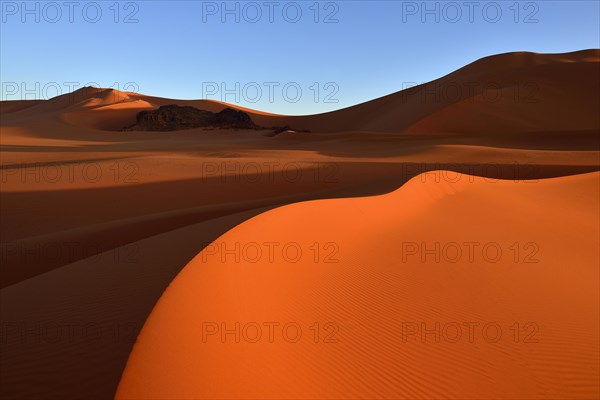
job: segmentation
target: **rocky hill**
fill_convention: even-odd
[[[125,128],[126,131],[172,131],[196,128],[242,129],[256,129],[261,128],[255,125],[247,113],[229,108],[227,108],[217,113],[199,109],[190,106],[164,105],[155,110],[149,110],[138,112],[136,119],[136,123]]]

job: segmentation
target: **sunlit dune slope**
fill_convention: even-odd
[[[159,300],[137,340],[118,389],[117,398],[368,398],[555,399],[598,398],[599,390],[598,308],[599,280],[599,172],[581,175],[534,181],[498,181],[464,175],[451,181],[432,174],[421,174],[396,191],[382,196],[305,202],[278,208],[250,219],[217,239],[184,268]]]

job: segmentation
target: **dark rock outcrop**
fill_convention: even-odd
[[[229,108],[227,108],[217,113],[198,109],[190,106],[166,105],[154,110],[142,111],[137,115],[135,124],[125,128],[126,131],[171,131],[198,128],[237,129],[260,129],[253,122],[247,113]]]

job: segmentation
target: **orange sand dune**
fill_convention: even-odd
[[[513,181],[482,186],[480,203],[466,199],[463,214],[435,213],[445,208],[423,206],[432,216],[416,213],[413,225],[382,206],[385,232],[367,232],[364,237],[382,237],[394,244],[396,229],[406,229],[417,240],[455,230],[460,224],[447,218],[483,221],[481,203],[512,211],[527,186],[537,202],[536,212],[546,211],[546,196],[533,190],[547,187],[552,181],[524,185],[524,181],[600,171],[600,123],[598,119],[599,53],[598,49],[559,55],[512,53],[483,59],[428,84],[335,112],[310,116],[275,115],[207,100],[176,100],[114,90],[88,87],[53,99],[0,102],[0,235],[0,288],[2,322],[22,324],[27,328],[58,322],[63,327],[72,322],[137,324],[127,335],[133,338],[173,276],[216,236],[262,209],[309,200],[376,195],[392,192],[422,172],[435,182],[448,182],[454,191],[467,174]],[[80,399],[114,394],[132,344],[109,340],[44,340],[34,343],[7,324],[3,332],[0,395],[9,398],[41,398]],[[399,286],[407,298],[431,307],[431,313],[458,305],[448,318],[484,316],[488,304],[466,292],[466,284],[461,274],[439,277],[435,289],[460,285],[457,298],[439,305],[440,295],[416,292],[434,275],[417,270],[398,285],[383,283],[376,275],[360,276],[367,264],[363,263],[338,280],[347,286],[328,287],[332,274],[323,275],[322,284],[300,295],[293,309],[315,306],[314,318],[341,316],[344,305],[331,303],[331,312],[319,315],[322,298],[350,300],[351,309],[362,312],[356,303],[377,304],[370,289],[379,288],[385,308]],[[289,126],[312,131],[275,134],[272,129],[246,131],[192,130],[173,132],[120,132],[133,122],[138,112],[168,104],[190,105],[215,112],[229,106],[247,111],[259,126]],[[594,279],[584,280],[581,290],[574,280],[587,278],[586,272],[571,274],[579,265],[578,247],[569,243],[551,250],[562,253],[561,260],[574,250],[569,272],[550,266],[550,276],[536,270],[536,278],[511,275],[516,289],[527,283],[545,296],[550,287],[561,297],[567,290],[554,284],[559,274],[577,296],[585,296]],[[414,185],[386,197],[317,203],[341,205],[332,216],[345,211],[343,204],[370,204],[408,194],[406,214],[439,188],[435,185]],[[515,354],[509,345],[510,360],[495,358],[478,370],[485,372],[482,385],[502,378],[489,365],[509,365],[514,359],[524,367],[547,360],[548,352]],[[488,287],[489,276],[470,275],[475,293],[485,288],[499,304],[511,305],[505,277],[492,276],[500,288]],[[328,213],[303,217],[298,224],[299,240],[309,228],[316,239],[336,228],[310,224],[310,218],[327,221]],[[342,346],[341,353],[356,356],[349,365],[351,388],[369,394],[361,385],[374,377],[367,372],[356,378],[358,355]],[[597,198],[596,189],[586,186],[587,198],[574,197],[579,191],[561,182],[563,202],[586,204]],[[363,213],[349,210],[339,226],[345,235],[360,234]],[[573,362],[586,361],[578,355],[588,341],[572,346],[573,357],[564,360],[562,352],[548,364],[554,368],[560,362],[567,377]],[[532,379],[545,388],[546,372],[519,369],[513,377],[530,388]],[[114,255],[126,255],[139,244],[140,255],[129,269],[115,262]],[[385,365],[409,362],[401,357],[390,361],[397,353],[383,351],[386,345],[372,348]],[[550,220],[564,222],[550,205],[544,224],[530,228],[554,233]],[[417,346],[404,354],[422,375],[422,348]],[[494,102],[482,97],[481,88],[498,83],[502,97]],[[458,99],[443,97],[455,84],[480,87],[473,94],[463,89]],[[420,375],[405,390],[426,393],[428,380]],[[569,344],[560,330],[551,331],[550,343]],[[341,352],[318,348],[325,358],[338,362]],[[471,353],[459,346],[445,349],[450,356]],[[560,233],[569,241],[587,230],[579,229]],[[563,328],[580,332],[579,320],[568,320]],[[262,291],[289,300],[284,289]],[[312,349],[301,347],[305,361],[315,359]],[[440,372],[435,378],[446,383],[453,372]],[[309,365],[326,379],[329,373],[317,364]],[[366,283],[366,293],[358,291],[353,279]],[[356,340],[352,326],[340,325],[340,333],[347,331]],[[370,253],[358,244],[356,260]],[[205,387],[218,394],[220,379]],[[555,191],[550,191],[550,204],[560,205]],[[293,276],[297,291],[307,281]],[[285,302],[273,314],[282,319]],[[260,220],[296,207],[261,215]],[[467,184],[463,193],[480,192]],[[498,319],[507,316],[491,306]],[[583,386],[581,394],[598,393]],[[323,393],[339,393],[333,385]],[[262,274],[267,279],[279,279],[275,274]],[[539,306],[539,299],[528,299],[533,306]],[[475,365],[467,357],[465,369]],[[393,339],[383,334],[384,345]],[[563,182],[578,181],[574,175]],[[300,387],[291,385],[288,394]],[[330,246],[319,253],[328,255]],[[382,265],[376,256],[373,265]]]
[[[368,198],[313,201],[286,206],[263,213],[229,231],[203,250],[172,282],[149,317],[133,349],[117,393],[119,399],[160,398],[367,398],[556,399],[597,398],[599,394],[599,304],[599,172],[577,176],[519,183],[466,176],[456,183],[434,181],[424,173],[391,194]]]

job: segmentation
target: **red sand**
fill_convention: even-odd
[[[117,393],[117,399],[148,398],[500,398],[593,398],[598,394],[599,354],[598,265],[599,173],[534,182],[494,182],[465,176],[458,183],[436,183],[421,174],[393,193],[377,197],[315,201],[282,207],[259,215],[223,235],[200,254],[173,281],[149,317],[133,351]],[[268,254],[266,243],[273,243],[273,258]],[[277,323],[269,337],[269,322]],[[471,260],[466,243],[473,243]],[[322,330],[315,336],[315,323]]]
[[[139,111],[169,104],[191,105],[216,112],[229,105],[216,102],[175,100],[89,87],[48,101],[2,102],[0,214],[2,221],[1,313],[5,324],[86,321],[102,325],[134,323],[133,338],[172,278],[191,258],[226,230],[267,209],[308,200],[338,198],[343,200],[299,204],[273,211],[231,231],[238,235],[257,221],[297,209],[317,207],[294,223],[294,214],[268,223],[269,229],[306,240],[310,237],[352,243],[353,249],[339,247],[340,263],[324,268],[306,265],[287,275],[271,266],[225,277],[247,292],[260,292],[252,301],[258,309],[233,310],[237,300],[214,292],[226,279],[201,281],[194,294],[212,301],[192,310],[186,306],[171,312],[182,325],[198,311],[213,318],[266,317],[269,309],[275,318],[306,316],[306,323],[338,318],[340,342],[333,347],[298,345],[201,347],[214,357],[224,355],[244,385],[265,382],[252,374],[273,374],[272,395],[317,394],[336,396],[345,387],[351,397],[403,394],[407,397],[456,395],[480,397],[483,392],[516,397],[540,396],[599,397],[598,387],[587,383],[598,371],[590,346],[597,345],[597,320],[589,320],[598,307],[587,300],[598,294],[590,253],[598,250],[597,209],[597,175],[580,175],[600,170],[600,50],[590,50],[559,55],[512,53],[482,59],[429,84],[339,111],[311,116],[282,116],[248,110],[256,124],[267,127],[288,125],[307,132],[237,131],[123,132]],[[33,342],[7,330],[0,367],[1,395],[10,398],[80,398],[92,393],[105,398],[115,394],[132,342],[66,340]],[[402,228],[412,235],[409,241],[465,239],[540,243],[540,264],[495,268],[435,264],[388,266],[386,257],[395,257]],[[397,343],[400,318],[435,320],[497,319],[501,323],[534,321],[539,324],[540,345]],[[136,347],[131,366],[140,373],[128,370],[120,390],[139,390],[138,383],[178,378],[167,374],[156,379],[152,364],[139,371],[138,357],[162,357],[160,345],[155,353]],[[498,184],[453,182],[456,176],[437,171],[423,186],[412,184],[384,197],[351,199],[393,192],[411,178],[429,170],[445,170],[509,180]],[[220,395],[230,375],[193,384],[191,390]],[[188,353],[173,355],[180,381],[172,387],[148,387],[167,394],[191,383],[178,364]],[[278,365],[280,370],[248,370],[253,352]],[[456,99],[442,94],[455,83],[463,88],[474,83],[481,88]],[[217,375],[204,360],[196,360],[200,372]],[[300,360],[297,364],[283,364],[282,351]],[[299,374],[297,383],[283,388],[292,371]],[[132,248],[139,249],[131,264],[122,263]],[[217,276],[235,266],[226,265],[212,271]],[[346,325],[353,317],[372,325]],[[408,313],[404,303],[429,314]],[[300,171],[300,179],[291,179],[284,171]],[[440,197],[443,190],[460,191],[456,196]],[[393,330],[373,333],[375,323]],[[494,103],[486,95],[501,95]],[[148,324],[160,314],[160,304]],[[227,297],[220,305],[213,296]],[[158,328],[146,329],[142,339]],[[532,250],[520,248],[520,257]],[[248,391],[259,394],[263,386]],[[94,360],[82,366],[81,359]]]

